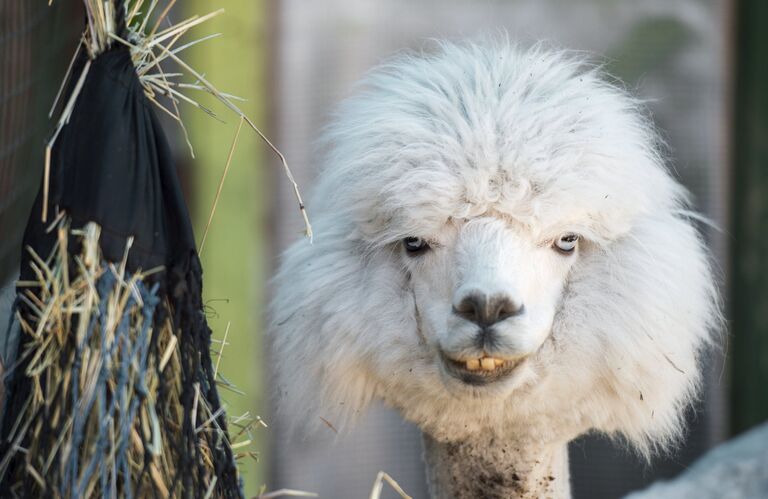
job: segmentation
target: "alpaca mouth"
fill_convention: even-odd
[[[481,357],[464,359],[453,359],[441,352],[441,358],[448,374],[467,384],[477,386],[485,385],[508,378],[525,359],[521,357],[513,359],[504,359],[485,355]]]

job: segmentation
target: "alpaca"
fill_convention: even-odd
[[[430,494],[435,498],[570,497],[566,443],[585,432],[596,431],[625,440],[644,456],[668,449],[682,436],[684,411],[695,398],[700,379],[698,361],[719,323],[718,298],[708,255],[693,224],[687,193],[666,170],[658,139],[639,104],[576,54],[536,46],[523,49],[505,40],[463,44],[441,43],[433,55],[403,55],[371,72],[354,95],[344,102],[324,137],[326,153],[311,203],[316,241],[299,241],[286,251],[275,279],[271,334],[279,411],[290,421],[305,426],[324,418],[340,427],[352,421],[375,399],[381,399],[422,429]]]

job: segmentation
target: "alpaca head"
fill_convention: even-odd
[[[400,58],[373,71],[339,111],[326,136],[327,153],[311,203],[316,242],[299,241],[287,251],[276,279],[272,333],[279,407],[301,425],[319,421],[319,415],[339,425],[359,414],[373,399],[381,398],[439,440],[460,439],[482,430],[526,436],[539,440],[567,440],[591,429],[626,437],[644,451],[668,443],[680,434],[682,410],[692,401],[699,378],[698,358],[718,318],[715,290],[706,253],[690,220],[685,192],[665,169],[652,128],[639,111],[637,103],[574,56],[537,47],[525,50],[503,42],[441,46],[435,55]]]

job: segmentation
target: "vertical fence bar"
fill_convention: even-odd
[[[764,28],[768,15],[768,3],[762,0],[742,0],[737,3],[735,103],[734,101],[734,134],[732,216],[732,277],[730,297],[730,316],[732,320],[731,355],[731,412],[732,432],[738,433],[768,418],[768,299],[768,175],[768,65],[764,62],[768,51],[768,31]]]

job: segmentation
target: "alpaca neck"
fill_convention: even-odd
[[[468,440],[456,442],[440,442],[424,433],[425,460],[427,469],[427,478],[431,497],[435,499],[454,498],[459,499],[482,498],[492,499],[501,498],[530,498],[549,497],[555,499],[566,499],[570,497],[567,443],[549,444],[519,444],[513,439],[505,439],[488,435],[481,435]]]

